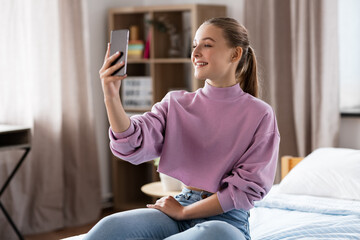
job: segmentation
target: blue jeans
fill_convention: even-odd
[[[114,239],[119,240],[158,240],[162,239],[171,240],[220,240],[232,239],[241,240],[250,240],[249,231],[249,224],[248,222],[249,212],[241,210],[234,210],[218,215],[206,218],[178,221],[176,221],[160,211],[155,209],[146,208],[116,213],[106,217],[99,221],[88,233],[83,240],[94,240],[103,239],[110,240]],[[175,198],[181,205],[186,206],[191,204],[211,195],[211,193],[194,191],[184,188],[181,194],[177,195]]]

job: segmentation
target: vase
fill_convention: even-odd
[[[183,185],[182,182],[174,178],[169,176],[162,173],[159,174],[162,185],[164,191],[181,191]]]

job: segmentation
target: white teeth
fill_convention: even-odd
[[[197,66],[202,66],[207,65],[207,63],[196,63]]]

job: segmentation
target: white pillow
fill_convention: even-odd
[[[341,148],[319,148],[306,157],[292,169],[279,185],[279,193],[310,195],[343,199],[360,200],[360,150],[347,149]]]

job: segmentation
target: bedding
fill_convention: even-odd
[[[276,185],[263,200],[255,203],[255,207],[250,212],[250,232],[253,240],[272,240],[283,239],[287,240],[298,239],[360,239],[360,201],[329,198],[306,195],[295,195],[279,193]]]
[[[278,192],[278,186],[274,186],[267,196],[261,201],[255,203],[255,207],[250,210],[250,234],[253,240],[270,240],[317,239],[337,240],[342,239],[360,239],[360,201],[328,198],[315,196],[283,194]],[[85,235],[73,236],[65,240],[81,240]]]
[[[279,191],[283,193],[328,197],[334,198],[356,200],[360,200],[360,150],[341,148],[319,148],[307,156],[290,171],[285,177],[280,184]]]
[[[281,239],[289,240],[294,239],[360,239],[360,150],[340,148],[319,148],[307,156],[292,169],[284,178],[279,185],[275,185],[263,200],[255,203],[255,207],[250,211],[250,232],[253,240],[262,239],[262,240]]]

